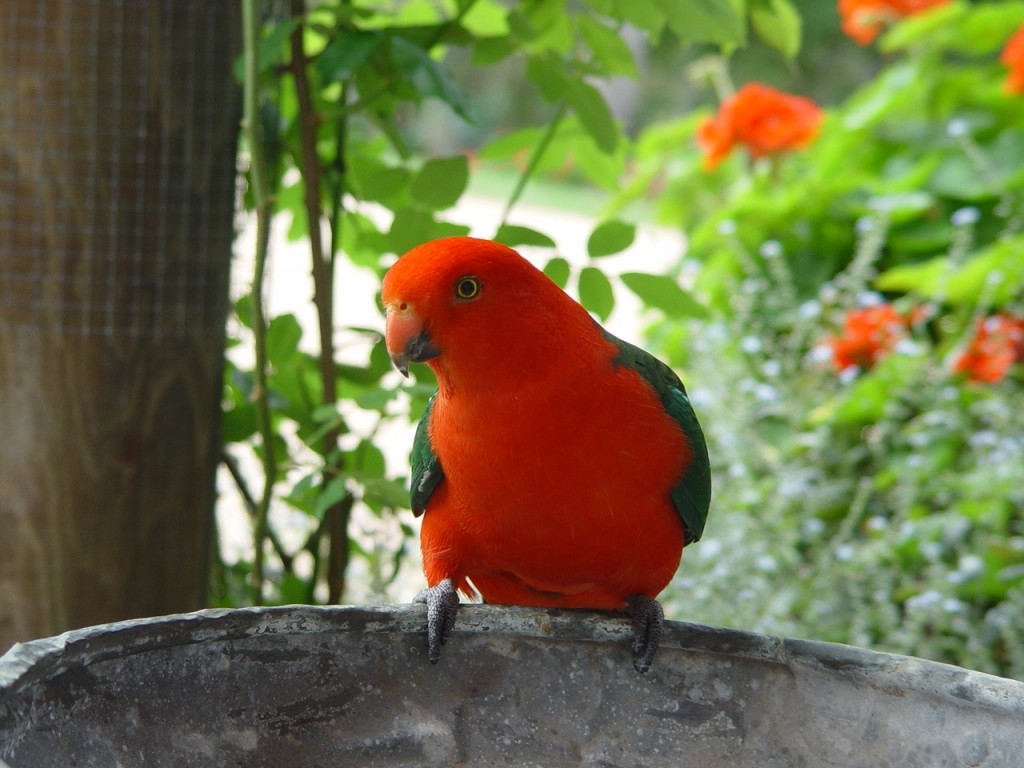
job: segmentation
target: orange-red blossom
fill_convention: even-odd
[[[965,350],[953,364],[953,371],[960,373],[964,373],[973,381],[992,383],[1002,380],[1013,365],[1024,360],[1024,319],[1003,312],[977,321],[975,333]]]
[[[935,7],[947,4],[950,0],[839,0],[838,8],[842,21],[842,30],[860,45],[864,46],[872,43],[885,27],[901,19]]]
[[[1004,64],[1009,70],[1004,86],[1005,90],[1010,93],[1024,94],[1024,25],[1022,25],[1009,40],[1004,48],[1000,57],[1000,62]]]
[[[823,115],[821,109],[809,99],[784,93],[759,83],[749,83],[721,104],[717,114],[700,125],[696,136],[699,147],[705,152],[705,169],[712,170],[738,145],[743,145],[753,159],[807,147],[816,137]]]
[[[850,310],[846,315],[841,335],[828,340],[833,354],[833,364],[837,370],[842,371],[852,367],[868,370],[895,348],[898,343],[908,338],[908,329],[917,317],[916,313],[902,314],[888,303]]]

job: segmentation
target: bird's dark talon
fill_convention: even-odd
[[[650,667],[658,648],[664,620],[663,609],[657,601],[643,594],[630,596],[626,601],[633,626],[634,636],[632,646],[633,664],[636,671],[642,673],[647,671]]]
[[[454,627],[459,603],[459,599],[451,579],[445,579],[435,586],[422,591],[414,598],[414,602],[427,604],[428,659],[433,665],[439,661],[440,648],[445,642],[448,635]]]

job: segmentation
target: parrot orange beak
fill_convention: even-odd
[[[387,351],[394,365],[403,376],[408,377],[409,362],[425,362],[439,356],[441,351],[433,342],[421,318],[408,309],[394,308],[389,307],[386,316],[385,339]]]

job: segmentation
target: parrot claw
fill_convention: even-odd
[[[664,621],[664,611],[657,601],[645,595],[639,594],[629,597],[626,601],[633,625],[634,637],[632,645],[633,665],[637,672],[644,673],[650,668],[657,651]]]
[[[414,602],[426,604],[427,611],[428,659],[433,665],[439,661],[440,648],[445,642],[448,635],[454,627],[459,603],[459,599],[451,579],[445,579],[438,584],[421,592],[414,598]]]

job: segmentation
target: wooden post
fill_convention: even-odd
[[[220,441],[218,416],[234,209],[238,89],[231,70],[237,47],[237,3],[200,0],[117,1],[113,0],[8,0],[0,17],[0,361],[0,653],[13,643],[89,624],[198,608],[205,603],[213,537],[212,514]]]

